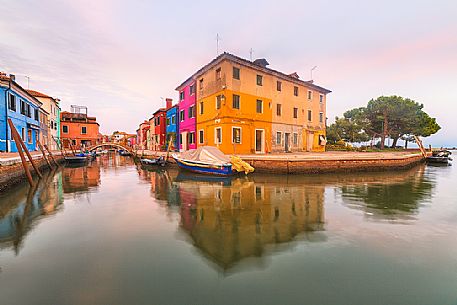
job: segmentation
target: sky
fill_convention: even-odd
[[[253,58],[266,58],[273,69],[288,73],[297,72],[303,80],[309,80],[311,67],[317,66],[313,73],[314,83],[332,90],[327,99],[327,116],[330,122],[350,108],[365,106],[370,99],[383,95],[400,95],[424,104],[424,110],[437,120],[442,128],[438,133],[426,139],[425,143],[437,146],[457,146],[457,126],[455,119],[457,112],[457,1],[352,1],[272,1],[268,0],[258,1],[155,1],[131,0],[127,1],[89,0],[60,1],[56,0],[0,0],[0,71],[17,75],[17,81],[22,85],[60,99],[62,110],[70,110],[70,105],[83,105],[88,107],[89,115],[97,117],[102,133],[109,134],[116,130],[134,133],[140,123],[165,103],[163,99],[169,97],[177,101],[178,94],[174,89],[198,69],[217,56],[216,35],[220,35],[219,49],[249,59],[249,50],[253,48]]]

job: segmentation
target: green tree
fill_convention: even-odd
[[[343,118],[336,117],[334,123],[328,127],[327,132],[327,138],[329,142],[334,143],[340,140],[353,143],[366,141],[369,140],[369,136],[364,132],[363,127],[357,120],[353,119],[351,115],[345,113]]]

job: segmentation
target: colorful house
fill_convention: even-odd
[[[70,148],[71,145],[76,149],[83,149],[98,144],[102,141],[99,131],[99,125],[95,117],[89,117],[87,113],[87,107],[83,106],[79,106],[71,105],[71,112],[61,112],[61,140],[64,148]]]
[[[147,142],[148,132],[150,128],[150,126],[149,121],[145,120],[144,122],[139,125],[139,129],[137,131],[137,141],[138,149],[147,149]]]
[[[8,119],[11,119],[28,150],[33,151],[37,150],[37,139],[39,138],[40,128],[39,114],[42,103],[32,96],[15,81],[15,75],[8,76],[4,73],[0,73],[0,151],[7,152],[17,152],[17,147],[15,142],[12,138],[11,131],[8,125]]]
[[[197,147],[196,140],[196,90],[195,80],[191,77],[182,84],[175,89],[179,92],[179,101],[178,105],[179,111],[179,147],[180,151],[185,151],[189,149],[194,149]]]
[[[219,147],[224,153],[233,154],[265,153],[277,151],[325,151],[325,95],[331,91],[316,85],[311,81],[301,81],[296,73],[286,74],[267,68],[268,62],[264,59],[250,61],[227,53],[223,53],[198,71],[176,89],[182,89],[193,80],[197,83],[196,101],[197,127],[197,145],[211,145]]]
[[[51,150],[58,150],[59,148],[57,143],[60,138],[60,115],[61,109],[59,103],[59,99],[51,97],[43,93],[33,90],[27,90],[28,94],[29,93],[42,103],[41,107],[44,111],[48,113],[48,121],[46,124],[48,128],[47,131],[47,136],[43,136],[42,144],[47,144]]]
[[[154,145],[153,150],[163,150],[165,149],[166,141],[166,131],[167,133],[166,126],[166,119],[167,109],[171,108],[172,106],[172,99],[167,98],[166,101],[166,108],[161,108],[158,110],[153,114],[154,126],[154,136],[153,141]]]
[[[179,145],[178,137],[179,127],[178,118],[177,120],[178,114],[178,105],[175,105],[168,109],[166,113],[166,145],[168,146],[170,142],[172,143],[170,149],[171,150],[173,151],[178,149]]]

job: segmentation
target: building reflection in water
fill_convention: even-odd
[[[367,218],[377,221],[386,221],[398,223],[409,223],[415,219],[419,211],[419,207],[430,202],[431,196],[434,186],[434,181],[424,177],[425,165],[424,166],[405,171],[389,172],[374,174],[366,174],[358,177],[360,181],[345,182],[339,189],[342,199],[343,204],[351,208],[364,211]]]
[[[310,241],[322,241],[326,240],[325,234],[318,232],[324,230],[324,186],[316,184],[306,184],[282,177],[258,176],[227,178],[211,177],[166,171],[153,171],[148,173],[151,183],[151,190],[155,198],[167,202],[168,206],[180,206],[179,211],[181,220],[180,227],[190,238],[193,244],[208,258],[225,271],[229,269],[245,258],[252,257],[261,257],[268,253],[268,249],[279,249],[283,250],[293,245],[292,241],[299,235]]]
[[[100,182],[100,165],[94,162],[88,165],[72,166],[67,166],[63,169],[62,173],[63,181],[63,187],[64,193],[86,193],[90,190],[95,189],[99,186]]]
[[[22,245],[23,240],[27,233],[31,231],[38,222],[44,217],[52,215],[62,209],[63,205],[63,198],[62,173],[53,171],[46,174],[44,178],[37,183],[35,187],[31,188],[25,183],[19,185],[14,189],[0,196],[0,234],[0,249],[9,248],[13,248],[16,254],[18,254]]]

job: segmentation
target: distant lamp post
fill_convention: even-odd
[[[313,82],[313,72],[317,67],[318,66],[314,66],[310,71],[311,82],[312,80]]]

